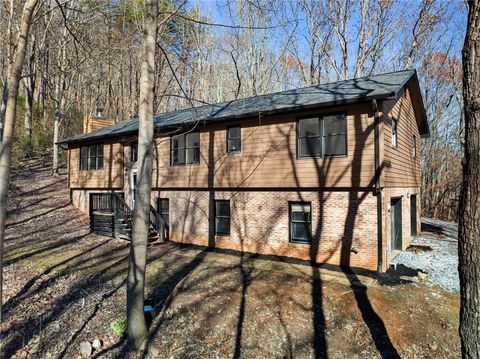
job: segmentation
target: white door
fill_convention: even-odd
[[[133,210],[135,206],[136,194],[137,175],[137,170],[135,169],[133,169],[131,173],[130,186],[130,188],[131,204]]]

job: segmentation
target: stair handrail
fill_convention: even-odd
[[[125,201],[122,196],[121,196],[117,193],[113,193],[114,198],[115,200],[113,201],[114,205],[114,211],[115,217],[117,216],[118,212],[121,214],[126,223],[129,228],[133,228],[133,211],[128,205]]]
[[[124,198],[117,193],[113,193],[114,199],[114,213],[116,217],[119,212],[121,214],[127,225],[127,227],[133,229],[134,212],[128,205],[125,201]],[[152,205],[150,205],[150,211],[149,222],[152,227],[158,232],[160,236],[160,240],[163,242],[165,238],[165,221]]]
[[[162,243],[165,239],[165,230],[166,224],[164,219],[152,205],[150,205],[150,222],[159,234],[160,236],[160,240]],[[153,218],[152,220],[152,216],[153,214]]]

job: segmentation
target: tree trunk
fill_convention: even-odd
[[[68,34],[67,29],[70,12],[68,8],[65,12],[64,25],[62,37],[60,54],[59,59],[59,71],[58,78],[56,79],[54,100],[55,104],[54,119],[53,148],[53,174],[57,176],[59,169],[59,147],[58,143],[59,139],[60,125],[63,115],[65,96],[64,97],[65,88],[67,61],[67,40]]]
[[[9,18],[7,27],[7,31],[6,38],[8,42],[6,45],[7,51],[7,79],[3,87],[2,96],[2,100],[0,104],[0,142],[3,137],[4,123],[6,111],[6,106],[8,98],[8,77],[11,72],[11,62],[12,58],[11,54],[12,48],[10,40],[11,40],[14,15],[14,0],[10,0],[9,9]]]
[[[55,101],[54,120],[53,143],[53,162],[52,171],[54,175],[58,175],[59,166],[59,162],[58,158],[59,152],[59,148],[58,144],[59,138],[59,132],[62,113],[62,106],[61,106],[63,94],[63,73],[60,73],[58,79],[56,79],[55,92]]]
[[[463,51],[463,81],[465,132],[465,152],[462,189],[460,201],[459,216],[459,269],[461,289],[460,331],[463,358],[480,358],[480,222],[480,95],[480,40],[480,4],[479,0],[469,1],[469,10],[467,31]]]
[[[144,303],[144,289],[147,253],[147,244],[148,240],[153,156],[153,126],[155,55],[157,28],[158,0],[151,0],[145,3],[144,28],[142,39],[142,47],[140,71],[139,122],[138,147],[138,175],[136,204],[134,211],[134,221],[132,233],[132,241],[130,249],[127,288],[127,313],[128,335],[131,345],[137,349],[141,349],[146,341],[148,333],[143,309]]]
[[[34,95],[36,83],[35,50],[36,52],[35,46],[36,39],[34,34],[31,39],[31,51],[30,55],[28,59],[27,67],[28,75],[24,80],[25,94],[25,110],[24,119],[25,135],[28,140],[29,151],[30,149],[31,151],[32,129],[33,109]]]
[[[29,150],[31,150],[32,133],[33,111],[33,98],[35,87],[35,82],[33,78],[28,78],[24,80],[25,96],[25,108],[24,119],[25,135],[28,141]]]
[[[1,312],[2,314],[2,293],[3,279],[2,275],[3,269],[3,245],[6,217],[6,209],[8,188],[10,172],[12,145],[14,133],[16,110],[16,103],[19,90],[19,87],[25,56],[26,43],[28,38],[28,34],[34,9],[38,0],[27,0],[24,5],[20,27],[12,63],[8,77],[8,96],[6,106],[4,122],[4,129],[2,142],[0,142],[0,324],[2,321]]]

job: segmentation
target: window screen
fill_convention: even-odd
[[[302,119],[298,121],[298,157],[313,157],[321,155],[321,133],[320,118],[308,118],[306,119]]]
[[[236,152],[241,150],[241,130],[240,126],[235,126],[237,127],[231,127],[227,129],[227,151],[230,152]]]
[[[398,124],[398,120],[394,119],[392,119],[391,126],[391,143],[392,147],[397,147],[398,142],[397,140]]]
[[[230,235],[230,200],[215,200],[215,235]]]
[[[194,132],[196,133],[188,133],[186,136],[186,163],[188,164],[192,164],[199,163],[200,159],[200,137],[198,132]]]
[[[162,218],[165,222],[166,225],[169,226],[169,199],[167,198],[158,198],[158,203],[157,208],[158,206],[158,212]]]
[[[325,156],[329,156],[346,155],[346,117],[342,113],[337,115],[325,116],[323,118],[323,153]]]
[[[414,135],[412,139],[412,154],[415,159],[417,152],[416,154],[417,150],[416,136]]]
[[[311,242],[311,204],[308,202],[290,202],[290,240],[296,242]]]
[[[138,142],[134,142],[132,143],[131,144],[131,161],[133,162],[137,162],[138,158]]]
[[[302,119],[298,120],[297,127],[297,150],[299,158],[329,156],[338,156],[347,155],[347,127],[346,116],[343,114],[335,114],[326,116]]]
[[[193,164],[199,163],[200,159],[200,136],[198,132],[194,132],[192,133],[177,135],[171,137],[171,161],[172,165],[176,165]]]
[[[82,146],[80,149],[80,170],[98,170],[103,168],[103,144],[95,144],[97,145]]]

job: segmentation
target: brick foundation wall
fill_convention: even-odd
[[[217,247],[257,253],[278,255],[322,262],[338,265],[342,264],[376,270],[377,260],[376,197],[369,192],[312,192],[216,191],[211,193],[207,191],[154,191],[152,197],[168,198],[170,203],[170,240],[183,243],[192,243],[207,246],[211,242]],[[290,243],[289,238],[289,201],[304,201],[311,202],[312,212],[312,232],[314,245],[299,243]],[[209,218],[209,213],[213,218],[213,204],[210,199],[229,199],[231,211],[231,236],[213,236],[213,222]],[[311,250],[318,244],[318,248],[312,255]],[[351,252],[352,247],[358,250],[357,254]]]
[[[373,270],[377,270],[377,242],[376,197],[370,192],[348,192],[238,191],[163,191],[153,190],[152,195],[152,205],[156,206],[156,197],[168,198],[170,203],[170,240],[183,243],[190,243],[208,246],[209,242],[216,247],[256,253],[278,255],[339,265],[344,264]],[[391,229],[389,208],[391,198],[402,197],[402,248],[406,250],[412,239],[410,232],[410,194],[417,194],[417,232],[420,233],[420,188],[387,188],[382,191],[383,209],[383,270],[388,269],[388,264],[391,258]],[[313,245],[289,242],[289,201],[302,201],[311,202]],[[231,236],[214,236],[214,220],[213,199],[229,199],[231,208]],[[98,190],[72,190],[72,203],[83,212],[88,214],[90,193],[109,192]],[[352,247],[358,250],[357,254],[351,252]]]

